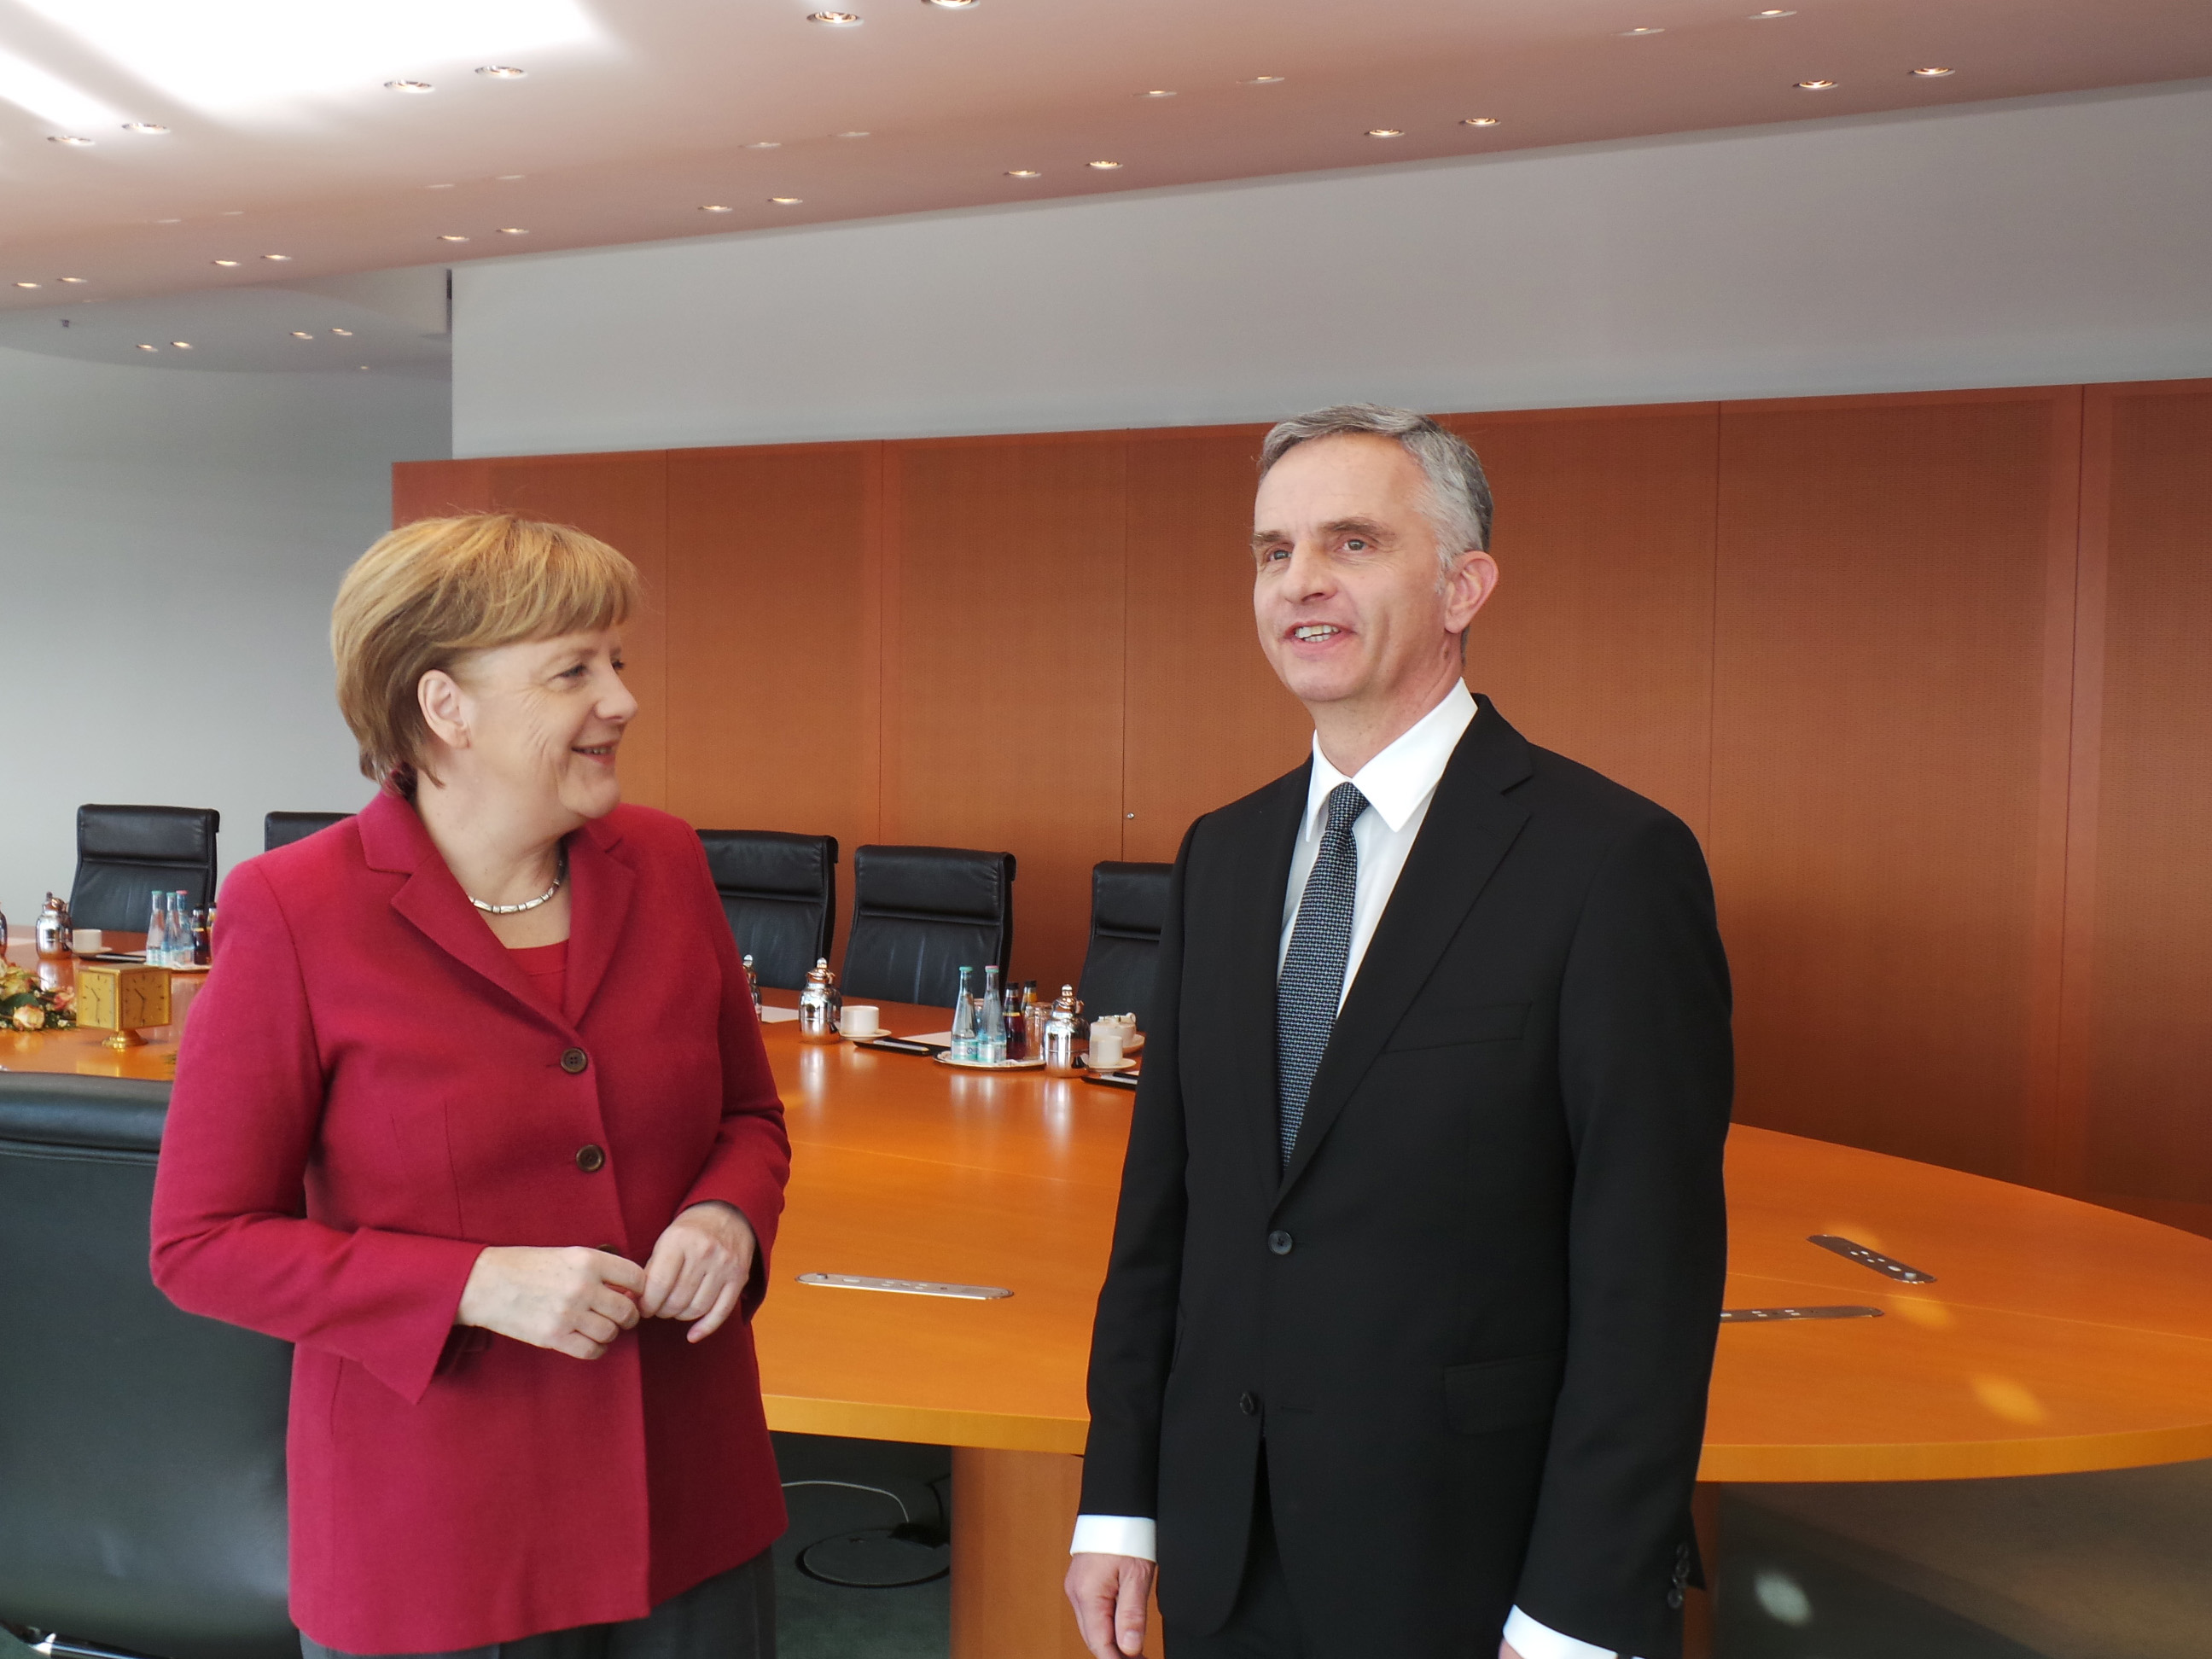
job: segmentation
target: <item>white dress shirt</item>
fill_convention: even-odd
[[[1370,803],[1352,830],[1358,857],[1353,922],[1339,1008],[1350,991],[1453,751],[1479,709],[1463,683],[1456,682],[1437,706],[1349,779],[1327,759],[1316,735],[1308,799],[1286,884],[1279,947],[1279,973],[1288,951],[1304,889],[1320,851],[1328,794],[1341,782],[1353,782]],[[1094,1552],[1157,1560],[1156,1521],[1150,1517],[1085,1515],[1078,1517],[1070,1553]],[[1615,1652],[1554,1632],[1516,1607],[1501,1634],[1524,1659],[1618,1659]]]

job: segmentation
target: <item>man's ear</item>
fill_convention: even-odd
[[[417,703],[431,734],[447,746],[457,750],[469,747],[469,730],[466,720],[466,699],[461,688],[450,673],[441,668],[426,672],[417,683]]]
[[[1474,549],[1462,553],[1443,579],[1439,587],[1445,604],[1445,626],[1464,637],[1466,629],[1494,592],[1500,574],[1497,562],[1488,552]]]

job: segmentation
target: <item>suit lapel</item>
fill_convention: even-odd
[[[1479,712],[1453,753],[1358,973],[1317,1071],[1293,1155],[1279,1184],[1285,1194],[1297,1182],[1354,1090],[1420,990],[1529,816],[1502,793],[1530,775],[1528,744],[1484,698],[1478,698]]]
[[[1289,873],[1310,785],[1310,757],[1306,764],[1269,787],[1257,804],[1259,817],[1249,840],[1237,838],[1249,852],[1236,861],[1223,907],[1215,919],[1219,938],[1232,943],[1223,983],[1196,988],[1218,1016],[1200,1024],[1222,1048],[1220,1076],[1231,1083],[1231,1109],[1243,1123],[1251,1147],[1250,1164],[1265,1199],[1271,1198],[1280,1177],[1276,1028],[1277,988],[1281,922]]]
[[[635,875],[615,852],[621,836],[603,819],[591,822],[567,839],[572,884],[570,938],[562,1010],[571,1024],[577,1026],[608,970],[623,935],[635,886]]]
[[[407,879],[392,896],[392,907],[441,949],[543,1017],[526,980],[470,902],[435,848],[414,807],[395,796],[380,793],[360,814],[365,857],[371,866],[406,875]]]

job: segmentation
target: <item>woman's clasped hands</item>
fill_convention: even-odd
[[[662,1233],[643,1268],[617,1254],[586,1248],[488,1247],[479,1254],[460,1299],[455,1322],[586,1359],[600,1358],[620,1334],[647,1316],[690,1322],[688,1340],[699,1342],[720,1328],[736,1308],[752,1270],[757,1240],[744,1215],[729,1204],[709,1200],[682,1211]]]

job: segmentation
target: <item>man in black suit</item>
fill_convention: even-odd
[[[1464,632],[1496,585],[1481,467],[1461,440],[1411,412],[1351,404],[1283,423],[1266,441],[1255,520],[1255,611],[1264,649],[1316,727],[1308,765],[1193,825],[1178,857],[1089,1384],[1091,1423],[1068,1593],[1097,1659],[1140,1653],[1155,1559],[1170,1659],[1676,1659],[1684,1588],[1698,1571],[1690,1511],[1726,1256],[1722,1160],[1732,1084],[1729,981],[1705,866],[1692,832],[1661,807],[1524,738],[1462,684]]]

